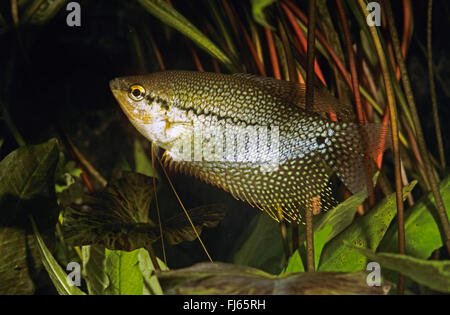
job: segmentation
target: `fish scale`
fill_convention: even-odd
[[[305,111],[305,86],[297,83],[243,74],[232,75],[183,71],[167,71],[147,75],[123,77],[112,80],[110,84],[111,90],[130,121],[146,138],[166,150],[168,165],[227,191],[237,198],[265,211],[276,220],[282,219],[301,222],[304,209],[311,205],[320,210],[327,210],[335,204],[329,183],[331,174],[335,174],[353,194],[367,187],[368,179],[364,165],[364,149],[360,133],[360,126],[352,121],[352,111],[322,90],[317,88],[313,110]],[[330,121],[326,115],[332,111],[338,115],[339,122]],[[186,154],[180,159],[180,149],[183,143]],[[267,169],[268,157],[277,157]],[[206,155],[205,147],[214,149]],[[227,144],[233,149],[227,151]],[[200,136],[195,133],[201,129]],[[237,142],[241,147],[233,146]]]

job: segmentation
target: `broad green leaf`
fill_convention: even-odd
[[[351,225],[326,245],[323,251],[319,268],[322,271],[351,271],[364,270],[367,262],[366,258],[361,254],[345,245],[344,241],[350,242],[353,245],[372,249],[376,249],[388,228],[396,213],[396,199],[395,192],[384,199],[375,207],[365,215],[356,219],[352,225]],[[405,198],[413,189],[417,181],[413,181],[407,186],[403,188],[403,198]]]
[[[105,272],[109,279],[109,285],[105,289],[105,294],[120,295],[143,295],[144,280],[139,265],[139,258],[140,248],[134,251],[128,252],[117,250],[111,250],[105,249]]]
[[[351,196],[331,210],[321,215],[313,217],[314,232],[321,230],[330,225],[332,228],[325,243],[332,239],[350,225],[353,221],[358,208],[364,201],[367,197],[367,190],[361,190],[361,191]],[[300,232],[300,241],[305,241],[305,231],[304,226],[301,226]],[[376,182],[377,174],[374,178],[374,182]]]
[[[135,171],[150,177],[154,177],[158,179],[159,180],[160,178],[157,172],[152,166],[152,165],[151,161],[149,157],[150,151],[145,151],[144,148],[138,138],[135,138],[134,143],[134,153]]]
[[[327,225],[326,227],[314,233],[314,246],[315,266],[316,270],[319,264],[320,258],[323,248],[327,241],[332,230],[332,225]],[[301,272],[305,271],[304,266],[299,253],[298,248],[290,258],[286,267],[282,274],[285,274],[295,272]],[[304,245],[306,248],[306,241]]]
[[[232,294],[252,294],[263,295],[274,294],[278,295],[291,294],[384,294],[382,287],[369,287],[366,282],[366,272],[350,273],[331,272],[293,273],[282,276],[274,276],[257,269],[249,267],[216,262],[214,263],[199,263],[187,268],[156,273],[165,294],[198,294],[202,295],[213,294],[227,295]]]
[[[265,8],[277,1],[275,0],[251,0],[252,8],[252,12],[254,20],[263,26],[268,27],[274,31],[274,27],[269,24],[266,20],[265,15],[263,11]]]
[[[219,48],[204,34],[181,14],[176,10],[162,0],[138,0],[139,3],[150,13],[166,24],[172,27],[190,39],[204,50],[226,66],[231,71],[235,70],[235,67],[225,53]]]
[[[296,272],[304,272],[305,270],[302,259],[299,253],[298,248],[292,255],[289,259],[286,267],[281,274],[282,275],[288,274]]]
[[[57,143],[56,139],[52,139],[47,142],[39,145],[24,146],[14,151],[4,158],[0,163],[0,226],[18,226],[25,227],[29,226],[27,219],[28,215],[32,215],[41,229],[53,228],[57,218],[57,207],[54,189],[54,174],[59,155]]]
[[[0,162],[0,294],[32,294],[35,288],[31,278],[42,268],[42,264],[34,237],[29,223],[28,216],[33,215],[40,229],[45,232],[52,232],[56,223],[58,212],[54,189],[54,172],[58,159],[58,148],[56,139],[52,139],[47,142],[39,145],[24,146],[12,152]]]
[[[321,254],[325,245],[328,240],[332,230],[332,226],[331,225],[327,225],[326,227],[314,233],[314,247],[315,265],[315,269],[317,270],[320,260]],[[305,246],[306,248],[306,244],[305,242]]]
[[[39,252],[40,252],[42,261],[51,279],[57,290],[60,295],[84,295],[86,294],[82,291],[74,284],[61,267],[48,249],[38,231],[34,220],[30,217],[35,238],[38,245]]]
[[[235,254],[233,263],[240,264],[262,269],[269,272],[276,273],[280,272],[283,256],[283,246],[280,232],[280,228],[276,222],[267,216],[262,215],[254,218],[244,234],[242,244]],[[314,217],[314,232],[322,230],[329,225],[332,229],[323,245],[324,245],[351,224],[357,211],[359,204],[360,206],[367,196],[366,191],[361,191],[347,199],[328,212]],[[300,242],[304,242],[305,238],[304,231],[304,227],[300,224]]]
[[[112,270],[113,266],[106,267],[107,259],[106,251],[105,247],[101,245],[91,245],[89,246],[83,246],[83,277],[86,281],[89,292],[92,295],[119,294],[119,292],[114,292],[115,289],[118,289],[117,285],[117,281],[119,281],[119,290],[121,285],[129,286],[117,279],[117,274]],[[142,292],[136,294],[142,294],[146,295],[153,294],[161,294],[163,293],[155,274],[155,268],[146,249],[140,249],[136,251],[139,266],[139,270],[142,276]],[[169,270],[162,261],[157,258],[159,265],[162,270]],[[112,284],[110,278],[112,273],[113,280],[116,279],[116,285]],[[123,271],[122,266],[118,263],[115,267]],[[135,274],[139,283],[141,281],[139,276]],[[136,273],[136,269],[132,269],[134,273]],[[112,250],[107,252],[111,254]],[[120,256],[123,252],[119,252]],[[111,263],[111,258],[108,262]]]
[[[110,282],[108,276],[105,271],[105,263],[106,259],[105,254],[105,247],[101,245],[92,245],[82,246],[82,252],[83,268],[82,273],[83,277],[86,282],[89,294],[92,295],[100,295],[104,294],[106,288],[109,286]]]
[[[428,195],[417,201],[413,207],[405,212],[405,250],[406,254],[414,257],[426,259],[430,256],[432,252],[442,246],[442,240],[437,223],[433,216],[436,212],[435,203],[431,191]],[[397,252],[398,227],[396,223],[391,225],[379,246],[379,250],[383,252]],[[450,176],[448,176],[440,183],[440,190],[447,213],[450,217]]]
[[[241,238],[243,240],[238,250],[236,250],[233,259],[233,263],[258,268],[275,274],[280,273],[283,256],[283,244],[279,224],[267,215],[257,215],[251,222]]]
[[[436,261],[425,260],[405,255],[386,253],[374,253],[369,250],[361,248],[353,248],[354,250],[359,252],[371,260],[379,263],[382,267],[396,271],[404,275],[421,284],[425,285],[434,290],[447,293],[450,293],[450,260]]]
[[[142,248],[139,254],[139,264],[140,270],[143,276],[144,283],[143,290],[143,295],[162,295],[163,292],[155,273],[156,269],[151,260],[148,251]],[[156,258],[159,266],[163,271],[167,271],[168,267],[158,258]]]

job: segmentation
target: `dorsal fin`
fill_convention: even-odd
[[[259,84],[271,94],[286,99],[286,103],[292,103],[305,110],[305,102],[306,86],[300,83],[291,81],[279,80],[269,77],[263,77],[252,74],[236,73],[233,76],[255,82]],[[335,113],[340,121],[354,121],[355,116],[351,106],[342,103],[329,93],[327,89],[321,86],[316,86],[315,90],[313,111],[320,114],[328,114],[331,112]]]

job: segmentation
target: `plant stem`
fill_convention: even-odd
[[[307,58],[307,70],[306,83],[305,110],[309,111],[313,110],[314,100],[314,79],[315,81],[314,72],[315,50],[315,23],[316,19],[315,8],[315,0],[308,0],[308,35]],[[308,204],[306,208],[306,214],[305,218],[306,222],[306,235],[307,271],[312,273],[315,269],[314,256],[314,237],[312,217],[313,217],[313,208],[312,204]]]
[[[337,0],[337,5],[339,14],[341,21],[347,52],[351,76],[352,82],[352,86],[356,107],[357,117],[359,124],[361,124],[360,130],[361,137],[364,143],[369,143],[366,132],[363,129],[363,127],[367,122],[362,106],[361,97],[359,89],[359,83],[358,74],[356,66],[355,56],[350,36],[350,33],[343,5],[342,0]],[[367,182],[366,183],[368,192],[369,200],[369,205],[374,205],[374,195],[373,186],[371,180],[373,175],[372,170],[371,163],[368,151],[369,148],[365,145],[364,148],[364,158],[367,175],[366,178]],[[363,209],[362,207],[359,209]]]
[[[396,57],[401,73],[402,82],[410,109],[416,133],[419,150],[422,156],[426,174],[436,203],[436,207],[441,225],[442,231],[445,237],[443,241],[447,248],[447,250],[450,254],[450,226],[448,218],[441,194],[440,193],[437,181],[434,175],[426,145],[421,125],[414,98],[405,63],[403,58],[401,52],[397,30],[396,29],[390,2],[386,0],[385,5],[389,27]]]
[[[386,56],[382,46],[380,38],[376,27],[370,27],[370,33],[376,49],[382,72],[386,91],[387,103],[390,115],[390,119],[392,142],[394,161],[395,185],[398,225],[398,249],[400,254],[405,254],[404,218],[401,171],[401,165],[399,148],[398,125],[398,120],[394,94],[394,90],[392,84]],[[364,15],[367,16],[368,14],[366,7],[365,1],[359,0],[359,4]],[[402,276],[399,275],[400,280],[399,281],[398,294],[403,294],[404,290]]]

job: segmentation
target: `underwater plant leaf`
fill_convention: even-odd
[[[120,294],[142,294],[146,295],[153,294],[162,294],[162,290],[154,273],[155,269],[149,255],[147,250],[143,249],[137,250],[130,255],[125,255],[123,251],[109,251],[103,245],[89,245],[83,247],[83,279],[85,279],[88,289],[89,295]],[[138,286],[136,287],[126,279],[120,278],[120,272],[130,272],[134,275],[132,281],[137,280]],[[133,266],[138,264],[140,272],[142,276],[142,292],[139,291],[141,287],[141,278],[137,271]],[[169,270],[162,261],[157,258],[160,266],[162,270]],[[113,252],[117,254],[113,259]],[[138,255],[136,263],[136,254]],[[127,262],[131,264],[126,266]],[[135,292],[127,292],[130,290]]]
[[[141,248],[130,252],[118,250],[113,250],[105,249],[105,272],[109,279],[109,285],[105,289],[105,294],[118,295],[143,295],[144,280],[139,266],[139,255]]]
[[[396,214],[396,197],[394,193],[381,200],[373,209],[363,216],[356,219],[353,223],[337,236],[329,242],[328,242],[323,251],[319,268],[322,271],[352,271],[363,270],[366,266],[367,260],[363,255],[344,244],[344,240],[356,246],[372,249],[376,249],[387,230],[392,220]],[[412,181],[409,185],[403,188],[403,198],[405,199],[415,186],[418,181]]]
[[[58,207],[56,201],[54,187],[54,175],[55,169],[59,156],[59,152],[56,139],[52,139],[42,144],[26,146],[20,148],[14,151],[4,158],[0,163],[0,226],[12,226],[29,227],[27,216],[31,214],[41,229],[53,228],[57,218]]]
[[[276,29],[268,23],[265,17],[263,10],[267,7],[277,1],[275,0],[251,0],[252,9],[252,13],[254,20],[263,26],[267,27],[273,30]]]
[[[49,275],[52,282],[60,295],[85,295],[85,293],[76,286],[58,263],[49,250],[45,244],[39,232],[33,219],[30,217],[35,237],[41,257],[43,264]]]
[[[87,287],[89,295],[100,295],[104,294],[105,290],[109,285],[110,281],[108,276],[105,271],[105,247],[101,245],[93,244],[93,245],[82,246],[82,257],[83,265],[82,274],[83,278],[86,282]]]
[[[31,214],[36,221],[40,229],[45,232],[52,232],[57,221],[58,209],[54,188],[54,174],[59,155],[58,145],[56,139],[52,139],[42,144],[26,146],[20,148],[7,155],[0,163],[0,290],[0,294],[32,294],[35,289],[33,278],[42,268],[42,264],[37,247],[28,218]]]
[[[424,259],[429,258],[433,251],[439,248],[443,245],[439,229],[433,214],[436,213],[435,206],[435,202],[431,192],[425,196],[414,204],[414,206],[405,213],[405,253],[410,256]],[[379,246],[378,250],[385,252],[397,252],[398,227],[397,224],[392,224]],[[450,216],[450,176],[448,176],[440,183],[440,192],[448,215]]]
[[[42,25],[50,21],[67,2],[64,0],[44,1],[36,0],[29,4],[24,14],[23,19],[24,21],[28,21],[31,24]]]
[[[170,244],[177,244],[183,241],[187,240],[191,241],[197,238],[195,233],[184,212],[171,217],[163,224],[163,232],[164,236]],[[214,227],[222,220],[226,212],[225,206],[222,204],[214,204],[210,205],[202,206],[188,210],[189,215],[198,233],[201,233],[203,227]]]
[[[378,262],[382,267],[393,270],[411,278],[411,279],[432,289],[441,292],[450,293],[450,261],[448,260],[434,261],[421,259],[405,255],[389,253],[374,253],[371,251],[366,249],[351,247],[356,251],[357,251],[372,261]]]
[[[149,156],[148,152],[146,152],[143,146],[140,141],[136,138],[135,137],[134,144],[134,158],[135,168],[134,168],[137,173],[139,173],[143,174],[147,176],[154,177],[158,180],[160,180],[159,174],[158,174],[156,170],[152,165],[151,161],[148,156]]]
[[[154,191],[152,178],[138,173],[126,173],[122,178],[111,181],[104,191],[99,192],[94,196],[85,196],[82,204],[73,204],[65,209],[64,218],[62,228],[66,241],[73,245],[83,245],[100,244],[111,250],[121,250],[130,251],[147,247],[160,238],[160,227],[148,218],[148,211]],[[164,236],[172,244],[176,244],[186,240],[192,240],[197,237],[184,213],[180,213],[162,223]],[[199,234],[203,227],[213,227],[225,216],[225,208],[221,205],[209,205],[187,210]]]
[[[282,239],[279,224],[267,215],[256,215],[253,219],[241,237],[242,240],[238,249],[234,252],[233,263],[252,267],[276,274],[281,273],[282,261],[284,255]]]
[[[218,47],[203,33],[176,10],[162,0],[137,0],[146,10],[164,23],[179,31],[181,33],[190,39],[204,50],[226,66],[230,70],[234,70],[235,68],[228,56]]]
[[[143,288],[143,295],[162,295],[163,292],[155,273],[156,269],[151,260],[148,251],[142,248],[139,254],[139,267],[143,276],[144,285]],[[157,257],[156,257],[158,264],[162,270],[169,270],[167,266]]]
[[[100,244],[110,249],[125,250],[129,251],[144,247],[159,238],[159,229],[147,219],[148,211],[153,194],[153,182],[151,178],[141,174],[127,172],[122,178],[111,181],[105,189],[94,196],[85,196],[83,204],[73,204],[65,209],[62,228],[66,241],[73,245],[83,245]]]
[[[246,239],[235,253],[233,260],[234,263],[258,268],[273,273],[280,273],[283,256],[283,246],[279,227],[277,223],[267,216],[262,215],[254,218],[242,237]],[[322,230],[327,226],[331,226],[331,231],[327,237],[323,246],[351,224],[353,221],[358,208],[367,197],[367,191],[360,191],[332,209],[313,218],[314,229],[315,233]],[[299,225],[299,238],[300,242],[304,242],[305,238],[305,233],[303,225]]]
[[[321,230],[314,232],[314,247],[315,265],[316,270],[319,264],[321,254],[324,247],[327,241],[332,230],[332,225],[328,225]],[[286,274],[294,272],[301,272],[305,271],[304,267],[303,262],[299,253],[298,248],[294,253],[289,259],[288,263],[285,269],[281,274]],[[306,248],[306,241],[305,246]]]
[[[283,275],[296,272],[304,272],[305,268],[301,257],[299,253],[298,248],[291,256],[288,261],[286,268],[282,271],[281,275]]]
[[[369,287],[366,282],[366,276],[365,272],[349,273],[331,272],[297,273],[281,276],[275,276],[251,267],[216,262],[214,263],[199,263],[187,268],[175,270],[158,272],[157,275],[165,294],[198,294],[202,295],[211,294],[227,295],[238,294],[254,294],[258,295],[277,294],[385,294],[382,287]]]

